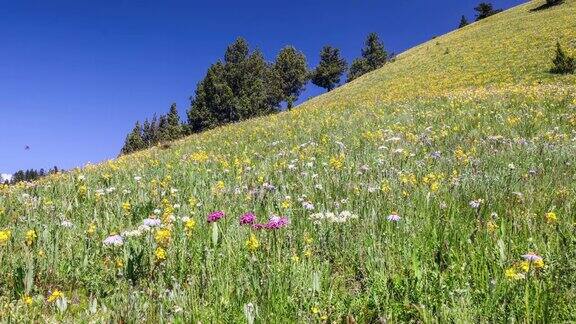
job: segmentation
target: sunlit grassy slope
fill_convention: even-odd
[[[529,2],[429,41],[400,54],[394,62],[355,81],[331,92],[308,101],[303,106],[323,107],[333,105],[343,105],[376,104],[382,101],[388,101],[421,96],[430,97],[465,88],[492,85],[498,86],[539,83],[576,83],[576,76],[559,77],[550,74],[549,71],[557,40],[573,53],[576,53],[576,1],[568,0],[561,5],[543,10],[532,10],[542,5],[544,0]]]
[[[0,322],[243,323],[393,323],[576,322],[576,168],[576,102],[574,76],[547,75],[557,32],[566,46],[574,46],[575,0],[568,0],[560,6],[535,13],[528,11],[540,3],[532,2],[424,44],[399,56],[396,62],[288,112],[210,130],[170,144],[45,178],[31,184],[0,186]],[[240,217],[250,212],[263,227],[240,223]],[[217,210],[224,217],[210,224],[207,217]]]

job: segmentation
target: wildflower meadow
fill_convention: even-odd
[[[532,1],[432,40],[403,53],[383,67],[290,110],[216,128],[104,162],[0,188],[0,322],[240,323],[557,322],[576,322],[576,86],[574,75],[557,75],[549,73],[556,43],[574,52],[576,0],[564,0],[561,5],[533,12],[544,1]]]
[[[535,321],[574,321],[576,268],[575,213],[576,101],[571,87],[526,88],[524,93],[482,91],[363,107],[323,109],[306,108],[219,128],[173,143],[170,148],[158,147],[100,164],[46,177],[34,183],[1,188],[0,203],[0,318],[7,321],[252,322],[361,322],[446,321],[465,322],[510,320]]]

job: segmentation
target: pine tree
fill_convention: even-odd
[[[494,9],[492,4],[488,2],[483,2],[473,9],[477,12],[476,21],[477,21],[481,20],[498,13],[502,11],[501,9],[496,10]]]
[[[265,61],[261,52],[257,50],[251,53],[245,39],[239,38],[228,47],[224,57],[224,62],[218,62],[210,67],[204,79],[198,84],[195,95],[191,100],[191,106],[188,112],[188,127],[191,132],[197,132],[217,126],[271,113],[277,111],[283,97],[278,74],[273,71],[272,66]]]
[[[550,6],[554,6],[559,4],[563,2],[563,0],[546,0],[546,5],[550,7]]]
[[[462,15],[458,28],[459,29],[464,27],[468,25],[469,23],[464,15]]]
[[[135,126],[131,132],[127,136],[123,147],[121,150],[121,154],[128,154],[145,148],[145,144],[142,138],[142,129],[139,122],[136,122]]]
[[[327,91],[331,91],[338,83],[339,85],[341,75],[346,71],[347,67],[346,61],[340,57],[340,53],[339,49],[329,46],[324,46],[320,54],[320,63],[313,72],[311,77],[312,83],[320,87],[327,89]]]
[[[167,140],[175,140],[181,138],[183,135],[183,131],[176,105],[174,102],[171,106],[166,118],[167,118],[167,131],[166,129],[167,136]]]
[[[555,59],[554,57],[553,62],[554,66],[551,70],[551,73],[560,74],[571,74],[575,72],[576,68],[576,63],[574,58],[567,55],[562,48],[559,42],[557,42]]]
[[[143,124],[142,131],[142,137],[144,144],[145,147],[147,148],[151,146],[153,137],[152,130],[152,126],[148,119],[146,119]]]
[[[383,44],[376,33],[370,33],[365,40],[365,46],[362,50],[362,57],[355,59],[352,64],[348,76],[348,82],[353,80],[364,74],[380,68],[386,63],[388,56]]]
[[[238,37],[235,42],[228,46],[225,53],[224,62],[227,64],[240,64],[248,58],[249,52],[249,46],[246,40],[242,37]]]
[[[198,132],[212,128],[227,120],[230,120],[234,103],[233,102],[234,97],[231,89],[226,81],[225,74],[224,64],[218,62],[210,67],[205,77],[197,86],[195,95],[192,99],[192,103],[188,113],[188,120],[189,126],[192,132]]]
[[[273,87],[280,84],[271,83],[271,67],[264,59],[263,55],[259,50],[255,50],[240,66],[241,76],[236,79],[239,83],[239,87],[235,89],[229,80],[230,87],[233,88],[234,102],[234,110],[237,119],[232,121],[244,120],[254,117],[265,115],[276,111],[279,104],[282,99],[281,89]]]
[[[287,108],[291,109],[294,103],[298,98],[300,94],[305,88],[305,84],[307,83],[309,74],[305,55],[291,46],[287,46],[279,52],[274,65],[274,71],[280,79],[283,99],[287,102]]]

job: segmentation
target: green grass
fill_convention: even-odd
[[[338,322],[353,318],[358,322],[494,322],[498,321],[557,322],[576,320],[576,239],[576,174],[573,160],[576,153],[576,93],[572,77],[549,76],[538,63],[548,60],[536,49],[521,64],[514,60],[526,37],[510,37],[509,58],[499,54],[482,67],[453,75],[454,84],[427,85],[418,80],[440,75],[433,61],[455,67],[456,57],[445,63],[434,43],[424,44],[400,56],[396,62],[289,112],[222,127],[172,143],[169,149],[159,147],[38,181],[0,189],[0,320],[6,322],[105,322],[246,322],[245,308],[253,307],[256,322]],[[539,13],[528,12],[537,2],[519,7],[435,40],[455,47],[477,37],[484,47],[467,52],[494,55],[497,47],[485,39],[487,29],[503,31],[507,19],[535,25],[510,26],[527,36],[542,22],[568,26],[567,17],[574,14],[574,0]],[[272,214],[290,218],[288,227],[275,230],[255,230],[239,224],[239,216],[252,211],[262,223]],[[341,223],[315,220],[314,214],[347,211],[357,216]],[[162,229],[135,231],[150,216],[162,219]],[[102,241],[112,234],[125,234],[123,246],[105,246]],[[206,223],[207,214],[220,209],[227,214],[214,225]],[[542,257],[543,263],[523,263],[522,256],[530,251]],[[413,75],[413,96],[400,86],[409,75]],[[512,66],[509,80],[497,64]],[[397,223],[386,218],[395,211],[402,218]],[[246,245],[253,234],[260,245]],[[482,199],[479,209],[469,203]],[[306,209],[304,202],[314,204],[314,210]],[[392,91],[395,98],[383,98]]]
[[[576,0],[567,0],[562,4],[545,10],[531,11],[546,1],[532,1],[490,17],[417,46],[399,55],[396,61],[328,94],[310,100],[302,106],[324,107],[338,105],[371,105],[386,101],[418,97],[432,97],[468,88],[491,86],[501,87],[536,84],[561,83],[576,84],[576,75],[559,77],[549,73],[558,40],[572,55],[576,55]]]

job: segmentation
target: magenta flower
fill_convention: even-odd
[[[264,226],[264,228],[269,229],[279,229],[284,227],[288,225],[289,221],[287,217],[272,216],[269,220]]]
[[[272,216],[267,223],[256,223],[252,224],[252,228],[256,230],[265,229],[272,230],[279,229],[285,227],[289,224],[289,219],[286,217]]]
[[[253,213],[249,212],[240,217],[240,225],[251,225],[255,223],[256,221],[256,217]]]
[[[224,217],[225,215],[226,214],[222,211],[215,211],[211,213],[210,213],[207,218],[208,223],[212,223],[217,221]]]

